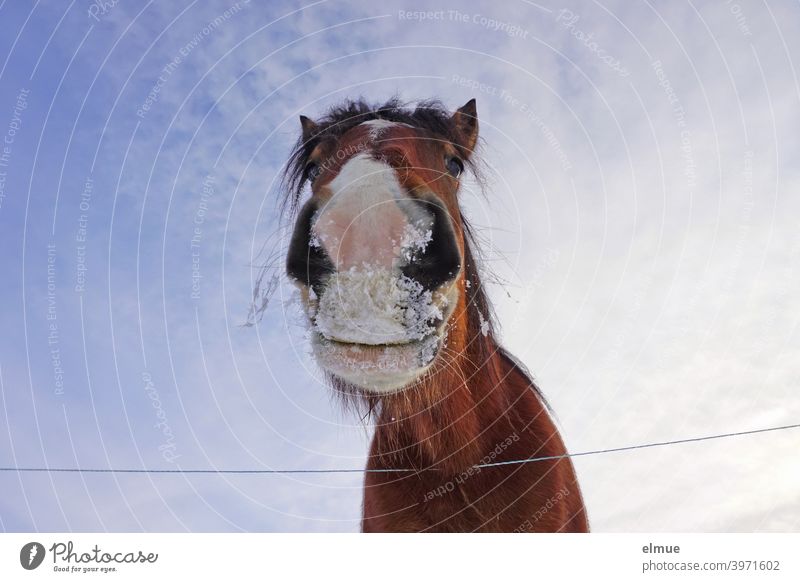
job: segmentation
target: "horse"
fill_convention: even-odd
[[[312,354],[331,386],[348,401],[364,405],[375,426],[365,471],[361,526],[362,532],[587,532],[589,525],[576,473],[545,399],[526,368],[500,345],[487,294],[480,278],[475,232],[461,211],[459,188],[466,169],[480,175],[477,162],[478,116],[474,98],[452,113],[438,100],[420,101],[413,107],[395,98],[380,105],[352,99],[332,108],[318,121],[300,115],[301,134],[283,171],[283,211],[289,211],[293,225],[286,254],[286,272],[297,287],[311,332]],[[535,462],[507,462],[543,457]]]

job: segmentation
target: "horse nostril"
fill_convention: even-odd
[[[317,209],[313,201],[309,201],[299,213],[287,254],[287,260],[286,267],[288,276],[310,287],[315,287],[318,292],[324,279],[335,271],[334,266],[322,247],[316,244],[312,244],[311,235],[311,221]]]
[[[448,212],[438,201],[426,199],[422,201],[427,211],[433,215],[433,221],[430,239],[422,253],[415,253],[409,262],[401,269],[404,275],[417,281],[429,290],[433,290],[456,278],[460,270],[461,262],[461,256],[456,237]]]

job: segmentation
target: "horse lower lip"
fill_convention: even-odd
[[[372,348],[397,348],[411,346],[419,344],[429,338],[432,334],[420,339],[402,341],[387,343],[380,343],[372,344],[355,342],[333,338],[330,338],[317,334],[324,341],[333,344],[345,347],[355,347],[367,349]]]
[[[317,361],[327,371],[357,386],[367,387],[383,383],[394,385],[398,378],[403,378],[405,383],[409,383],[430,365],[437,355],[442,344],[442,335],[438,333],[429,335],[422,339],[400,344],[384,345],[375,345],[346,343],[328,339],[316,332],[316,340],[312,343]]]

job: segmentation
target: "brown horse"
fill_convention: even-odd
[[[302,133],[283,177],[289,205],[297,217],[287,257],[287,273],[297,283],[311,325],[314,356],[335,388],[350,400],[365,403],[376,421],[364,486],[362,530],[366,532],[588,531],[588,522],[574,468],[568,457],[513,465],[503,461],[566,455],[566,449],[537,387],[525,369],[496,340],[487,298],[479,276],[472,233],[459,205],[460,177],[466,166],[474,170],[478,125],[474,98],[451,115],[438,101],[423,102],[411,110],[395,99],[376,107],[361,101],[344,103],[316,122],[301,116]],[[301,206],[302,190],[310,182],[312,196]]]

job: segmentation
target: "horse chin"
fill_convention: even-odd
[[[449,327],[448,323],[455,310],[458,299],[458,284],[454,283],[435,292],[434,301],[441,306],[440,321],[419,339],[404,337],[400,334],[381,336],[377,343],[362,343],[362,338],[330,333],[332,329],[321,330],[315,323],[315,315],[319,306],[319,299],[311,298],[307,288],[301,286],[301,297],[310,321],[312,351],[317,364],[327,373],[356,390],[369,394],[387,394],[404,390],[413,387],[431,370],[446,342]],[[362,326],[353,326],[358,329],[369,328],[369,323]],[[369,334],[363,339],[370,340]]]
[[[312,342],[313,352],[318,364],[327,372],[349,385],[364,392],[374,394],[386,394],[403,390],[412,386],[429,371],[437,357],[440,349],[444,342],[444,334],[440,329],[422,340],[402,344],[380,345],[370,345],[341,342],[327,339],[316,333]]]

